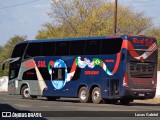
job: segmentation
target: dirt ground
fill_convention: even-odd
[[[143,103],[156,104],[160,104],[160,97],[157,98],[157,97],[153,99],[143,100],[134,100],[134,102]]]

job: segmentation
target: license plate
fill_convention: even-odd
[[[140,96],[145,96],[145,94],[141,93],[137,94]]]

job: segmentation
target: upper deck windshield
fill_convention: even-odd
[[[24,52],[27,45],[27,43],[23,43],[16,45],[13,51],[11,58],[22,57]]]

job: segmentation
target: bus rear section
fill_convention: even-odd
[[[125,89],[125,93],[124,97],[128,99],[134,100],[135,99],[150,99],[154,98],[156,90],[157,80],[157,63],[158,53],[157,49],[156,40],[155,38],[151,38],[142,36],[135,37],[133,36],[128,38],[128,56],[127,71],[128,71],[124,77],[123,81],[123,85]]]

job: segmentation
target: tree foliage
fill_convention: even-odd
[[[146,31],[145,35],[146,33],[147,35],[156,37],[159,50],[160,50],[160,26],[158,27],[154,27],[147,31]],[[158,70],[160,70],[160,57],[158,57]],[[160,52],[158,52],[158,56],[160,56]]]
[[[5,45],[0,47],[0,57],[1,55],[0,60],[0,65],[3,65],[2,64],[2,63],[5,59],[10,58],[15,45],[17,43],[24,40],[25,38],[26,40],[26,36],[21,36],[17,35],[13,37],[9,39],[9,40]],[[3,67],[1,66],[0,70],[0,76],[8,75],[8,70],[9,64],[6,64],[6,68],[3,72],[1,68]]]
[[[114,4],[112,3],[106,2],[103,0],[69,0],[71,1],[65,0],[61,0],[57,1],[53,0],[51,4],[51,10],[48,15],[49,15],[54,22],[52,23],[48,23],[44,24],[44,29],[39,31],[35,39],[54,38],[74,37],[91,36],[95,36],[110,35],[114,34],[113,24],[114,18]],[[119,6],[118,9],[118,13],[117,34],[134,34],[134,35],[142,33],[147,30],[151,28],[152,24],[151,18],[144,15],[144,12],[135,12],[130,8]]]

